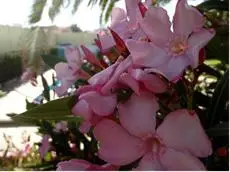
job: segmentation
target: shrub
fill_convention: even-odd
[[[8,53],[1,55],[0,56],[0,83],[4,83],[10,80],[21,76],[23,69],[22,70],[22,65],[21,58],[18,52],[10,52],[12,53]]]

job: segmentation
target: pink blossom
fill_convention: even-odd
[[[113,8],[111,16],[111,29],[113,30],[124,40],[132,38],[133,39],[138,40],[146,37],[146,36],[142,29],[140,28],[138,20],[139,21],[142,17],[141,12],[139,8],[138,3],[142,3],[138,0],[125,0],[127,14],[123,9],[119,8]]]
[[[215,34],[214,30],[203,29],[204,22],[204,18],[200,12],[196,9],[192,7],[189,7],[186,0],[178,0],[174,17],[173,22],[173,33],[170,29],[171,25],[167,12],[163,8],[159,7],[150,7],[145,14],[144,18],[140,20],[141,27],[144,31],[148,37],[151,42],[138,41],[134,40],[128,40],[127,43],[128,48],[132,56],[133,62],[135,65],[140,67],[157,68],[167,76],[169,80],[172,80],[179,76],[187,66],[191,65],[194,69],[198,66],[199,62],[199,51],[212,39]]]
[[[64,132],[68,131],[68,126],[67,128],[68,124],[66,121],[61,121],[59,122],[55,125],[55,129],[54,130],[55,132],[59,132],[63,131]]]
[[[25,157],[31,152],[32,148],[32,146],[28,143],[27,143],[21,152],[21,154],[24,158]]]
[[[83,117],[84,121],[80,127],[81,132],[86,132],[94,125],[100,120],[105,117],[112,115],[117,105],[117,98],[116,93],[110,91],[117,85],[120,74],[124,71],[129,67],[131,63],[129,58],[128,60],[128,58],[124,60],[120,57],[115,63],[107,68],[91,77],[87,82],[91,85],[89,86],[84,86],[77,91],[77,93],[81,93],[80,94],[78,98],[78,102],[73,106],[72,111],[73,114]]]
[[[43,136],[41,143],[41,146],[39,148],[40,157],[43,158],[44,158],[47,152],[49,151],[50,147],[50,145],[49,140],[50,136],[46,134]]]
[[[61,86],[56,88],[56,92],[61,96],[66,93],[67,89],[78,79],[80,78],[87,79],[89,76],[89,74],[88,74],[81,69],[82,62],[82,58],[80,52],[78,48],[69,48],[65,50],[65,54],[67,61],[67,63],[61,62],[55,65],[55,69],[57,76],[57,77],[61,82]]]
[[[112,171],[117,170],[117,167],[109,164],[101,165],[93,164],[84,160],[76,159],[71,159],[73,160],[65,161],[61,162],[57,164],[57,170],[55,171]]]
[[[72,111],[73,114],[76,115],[83,117],[84,121],[79,128],[81,132],[85,133],[88,132],[92,125],[94,125],[103,117],[108,116],[112,114],[117,104],[116,95],[114,94],[108,94],[106,95],[101,93],[101,89],[103,85],[107,83],[111,76],[113,74],[119,63],[118,62],[91,77],[88,81],[90,85],[81,87],[77,90],[77,94],[79,95],[78,102],[73,106]]]
[[[144,94],[140,96],[133,95],[130,100],[125,103],[118,106],[118,109],[120,117],[120,125],[111,120],[104,119],[97,124],[94,129],[94,135],[100,144],[100,148],[98,154],[100,158],[114,165],[126,165],[142,157],[136,170],[171,170],[175,171],[182,170],[205,170],[204,166],[197,157],[205,157],[212,154],[212,146],[201,125],[197,114],[188,112],[190,111],[183,109],[177,110],[168,114],[160,126],[155,130],[156,122],[156,112],[158,108],[158,105],[154,97],[148,94]]]

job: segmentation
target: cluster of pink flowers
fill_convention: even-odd
[[[122,9],[118,8],[114,8],[112,12],[112,22],[110,30],[99,34],[97,44],[104,54],[114,47],[120,55],[114,63],[107,67],[100,62],[91,54],[84,51],[87,61],[101,67],[101,71],[92,76],[85,75],[80,68],[79,54],[76,56],[75,50],[67,53],[68,64],[59,64],[55,67],[58,77],[62,80],[64,93],[70,85],[80,77],[88,78],[88,85],[77,88],[78,101],[72,110],[73,114],[81,116],[84,120],[80,127],[81,132],[86,133],[92,128],[94,136],[98,141],[99,145],[98,156],[109,164],[100,166],[81,160],[76,160],[65,161],[58,164],[58,170],[116,170],[121,166],[129,164],[139,159],[138,167],[133,170],[206,170],[203,164],[198,157],[206,157],[212,154],[212,146],[210,141],[203,129],[196,112],[189,109],[176,108],[166,115],[161,122],[157,117],[160,108],[158,95],[167,91],[171,88],[169,83],[175,83],[181,76],[184,70],[189,66],[195,69],[199,64],[199,52],[216,33],[212,30],[204,29],[204,24],[205,20],[201,13],[193,7],[188,6],[186,0],[178,0],[175,14],[173,20],[173,32],[171,29],[171,23],[166,11],[162,8],[153,6],[149,1],[143,4],[138,0],[126,0],[126,8],[127,13]],[[122,99],[118,95],[123,95]]]

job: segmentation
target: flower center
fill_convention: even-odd
[[[170,51],[173,55],[177,56],[178,55],[182,55],[185,51],[187,48],[187,46],[184,40],[177,38],[173,40],[172,40],[170,44]]]
[[[160,146],[160,142],[157,138],[153,138],[152,141],[152,152],[154,153],[158,153],[159,151]]]

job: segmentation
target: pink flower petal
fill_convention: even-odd
[[[61,86],[57,87],[55,90],[55,92],[59,95],[57,96],[62,96],[67,93],[68,88],[70,88],[73,84],[76,79],[71,80],[67,80],[63,79],[59,81],[61,81]]]
[[[68,131],[68,123],[65,121],[61,121],[57,123],[56,123],[54,131],[59,132],[64,131],[64,132]]]
[[[103,85],[109,80],[116,69],[120,62],[117,62],[107,68],[98,73],[91,77],[88,81],[89,84],[94,85]]]
[[[56,171],[96,171],[100,170],[101,171],[103,170],[110,171],[118,169],[114,166],[110,164],[106,164],[101,166],[96,164],[93,164],[84,160],[78,159],[71,159],[73,160],[59,162],[57,165],[57,167],[58,167]]]
[[[138,82],[134,79],[127,73],[122,73],[124,74],[121,74],[119,78],[119,82],[124,84],[128,86],[138,95],[140,94],[139,87],[139,86]]]
[[[159,106],[156,99],[153,95],[153,94],[145,92],[142,92],[140,96],[135,95],[137,94],[132,94],[131,98],[126,102],[124,104],[120,104],[118,105],[118,109],[120,120],[121,125],[131,134],[141,138],[144,139],[153,135],[155,131],[156,122],[155,118],[156,114],[156,112],[159,108]]]
[[[160,48],[156,46],[152,43],[140,41],[130,40],[129,39],[126,43],[129,50],[131,54],[132,59],[134,64],[139,67],[156,67],[165,63],[170,59],[165,50]]]
[[[116,45],[115,44],[115,43],[113,38],[111,34],[109,33],[107,32],[109,31],[101,31],[98,35],[99,39],[101,43],[102,50],[103,52],[107,51]]]
[[[167,87],[166,83],[160,78],[156,74],[152,74],[150,73],[151,71],[149,72],[145,70],[146,71],[144,71],[140,69],[135,69],[131,71],[131,75],[137,80],[143,82],[143,84],[144,84],[146,88],[155,93],[161,93],[165,91]]]
[[[81,56],[79,48],[66,48],[65,52],[65,56],[67,60],[69,65],[74,71],[78,70],[81,66],[82,62]]]
[[[81,100],[79,101],[73,106],[72,111],[73,114],[79,116],[83,117],[85,120],[90,120],[93,114],[93,113],[88,104],[85,100]]]
[[[92,91],[97,91],[100,87],[101,86],[96,87],[98,86],[87,85],[86,85],[79,87],[76,91],[76,95],[80,95],[87,92]]]
[[[161,156],[160,154],[160,159],[161,163],[165,170],[174,171],[204,171],[206,170],[204,166],[200,160],[194,156],[193,156],[190,154],[184,152],[180,152],[172,149],[167,149],[167,147],[165,151]]]
[[[183,151],[187,151],[198,157],[206,157],[212,154],[212,146],[210,141],[201,125],[198,117],[197,114],[191,114],[185,109],[181,109],[170,113],[166,116],[162,124],[158,127],[157,132],[157,133],[160,137],[161,138],[163,143],[168,147]]]
[[[139,0],[125,0],[126,7],[127,13],[128,18],[129,16],[129,24],[131,28],[135,28],[137,24],[138,20],[138,19],[142,18],[138,5]]]
[[[188,49],[187,53],[191,60],[193,68],[196,68],[198,66],[199,62],[199,53],[201,49],[202,48],[215,36],[215,32],[216,31],[212,30],[203,29],[199,31],[194,33],[189,37],[188,42]]]
[[[42,139],[41,144],[41,146],[39,148],[40,157],[43,158],[44,158],[46,154],[49,150],[50,146],[49,141],[50,136],[46,134],[45,134]]]
[[[139,26],[141,25],[137,25],[136,29],[135,29],[131,31],[130,30],[131,38],[134,40],[147,39],[147,37],[145,33],[141,27]]]
[[[73,160],[59,162],[57,165],[57,167],[56,171],[80,171],[87,170],[87,167],[88,169],[91,165],[92,164],[84,160],[75,159],[71,159]]]
[[[111,27],[115,26],[116,25],[122,21],[127,20],[127,16],[125,11],[123,9],[119,8],[113,8],[111,14]]]
[[[124,60],[120,62],[120,63],[116,69],[110,80],[103,86],[105,87],[102,87],[101,92],[102,94],[106,94],[110,93],[111,89],[112,88],[113,88],[116,83],[117,83],[119,78],[121,74],[127,70],[132,64],[132,60],[131,60],[130,56],[128,57]]]
[[[79,95],[79,99],[85,100],[89,105],[89,106],[93,111],[95,113],[98,115],[102,116],[106,116],[112,114],[117,104],[116,95],[104,96],[99,93],[95,91],[91,91],[86,93],[85,93],[80,96]]]
[[[83,121],[80,126],[79,129],[80,132],[83,133],[88,133],[90,130],[92,126],[92,123],[88,121]]]
[[[123,39],[124,40],[128,39],[128,38],[132,37],[132,35],[129,29],[129,24],[127,20],[123,20],[123,21],[118,22],[120,23],[116,23],[116,25],[112,25],[110,28],[119,35],[119,37]]]
[[[139,139],[135,137],[130,135],[118,124],[111,120],[105,119],[104,119],[95,126],[94,131],[94,135],[99,142],[100,144],[100,148],[98,153],[100,158],[112,164],[117,165],[125,165],[130,163],[136,160],[141,157],[144,153],[145,152],[145,148],[142,141]]]
[[[145,14],[145,17],[140,22],[140,24],[145,33],[147,34],[148,38],[156,44],[159,45],[164,46],[171,37],[172,35],[172,33],[170,29],[171,25],[167,12],[167,11],[160,7],[153,7],[153,6],[149,8]]]
[[[141,160],[138,165],[138,167],[134,170],[137,171],[156,171],[154,170],[160,171],[164,171],[164,169],[161,165],[159,161],[156,157],[157,156],[154,156],[152,152],[150,152],[146,154],[145,155]]]
[[[188,6],[187,1],[188,0],[178,0],[174,17],[173,22],[174,33],[175,33],[178,35],[183,36],[186,38],[188,38],[189,34],[190,34],[194,31],[201,29],[203,27],[204,23],[205,22],[204,17],[198,10],[193,7]]]
[[[67,63],[61,62],[60,62],[56,64],[54,68],[56,72],[57,78],[60,80],[64,78],[73,76],[73,72],[72,70]]]
[[[183,72],[191,63],[190,59],[189,58],[186,54],[185,54],[181,56],[171,57],[171,60],[167,63],[161,66],[157,67],[157,69],[161,71],[161,72],[165,74],[168,80],[172,81],[176,78],[180,77],[183,73]]]

